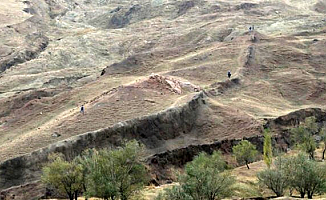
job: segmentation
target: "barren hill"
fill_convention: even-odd
[[[180,115],[192,125],[190,129],[182,128],[182,132],[164,137],[160,132],[151,139],[142,136],[136,137],[148,147],[148,155],[161,153],[178,148],[209,143],[220,140],[247,137],[260,134],[261,125],[268,119],[277,117],[299,109],[314,107],[325,109],[326,87],[326,31],[325,0],[248,0],[143,0],[139,1],[123,0],[40,0],[19,1],[9,0],[0,3],[0,162],[5,161],[81,134],[121,124],[127,120],[143,119],[168,109],[178,109],[188,102],[201,90],[204,95],[200,108],[195,111],[195,117],[188,120],[186,115]],[[169,117],[153,123],[163,125],[173,123]],[[79,113],[80,105],[85,105],[85,116]],[[173,126],[166,126],[166,132],[173,132]],[[228,69],[232,74],[231,80],[226,77]],[[115,145],[115,138],[111,138],[111,145]],[[249,26],[254,26],[254,31],[249,31]]]

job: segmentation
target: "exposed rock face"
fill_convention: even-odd
[[[1,191],[0,198],[2,200],[8,200],[12,199],[19,200],[23,200],[37,198],[37,199],[42,198],[46,195],[46,189],[43,184],[40,183],[40,181],[34,181],[36,182],[31,182],[27,184],[19,186],[12,187],[5,190]]]
[[[215,96],[222,94],[227,91],[227,90],[235,87],[240,85],[240,80],[239,78],[235,78],[227,81],[215,83],[210,86],[213,88],[215,88],[208,91],[209,94]]]
[[[243,3],[241,4],[236,6],[236,9],[239,10],[241,9],[246,10],[253,8],[259,7],[258,6],[258,4],[252,3]]]
[[[0,166],[0,173],[1,177],[0,188],[8,188],[12,186],[21,185],[33,181],[38,180],[41,174],[41,167],[48,159],[48,154],[55,152],[62,152],[69,160],[80,154],[84,150],[88,148],[101,148],[120,145],[123,140],[128,139],[136,139],[142,142],[148,149],[157,148],[162,145],[162,141],[172,139],[177,137],[181,134],[187,134],[194,128],[198,109],[203,102],[202,100],[204,97],[203,93],[198,93],[193,99],[183,106],[167,110],[157,114],[144,117],[119,123],[112,127],[92,132],[89,132],[58,143],[53,144],[46,148],[41,149],[32,153],[3,162]]]
[[[202,152],[205,152],[211,155],[213,152],[218,150],[225,154],[229,154],[232,153],[232,147],[238,144],[242,139],[233,139],[229,140],[224,140],[209,144],[197,145],[191,145],[187,147],[165,152],[160,154],[156,154],[146,160],[148,164],[151,167],[152,173],[156,175],[156,182],[163,182],[172,178],[169,170],[172,167],[177,168],[181,168],[188,162],[192,161],[195,156]],[[273,146],[278,149],[285,152],[290,145],[288,134],[284,134],[280,135],[275,135],[272,140]],[[263,149],[264,137],[262,135],[246,138],[242,138],[249,141],[256,146],[257,150],[262,153]]]
[[[314,10],[320,13],[326,13],[326,1],[324,0],[320,0],[319,2],[314,5]]]
[[[49,43],[49,39],[45,35],[47,25],[44,23],[48,16],[47,9],[48,9],[45,3],[38,0],[34,0],[33,2],[28,1],[24,1],[27,7],[24,11],[33,15],[33,16],[23,22],[16,24],[7,26],[0,29],[0,33],[7,35],[15,40],[16,38],[19,40],[20,48],[10,46],[10,48],[15,49],[10,53],[6,55],[1,55],[0,51],[0,73],[6,70],[15,65],[20,64],[33,59],[37,57],[40,52],[44,51],[47,47]],[[0,42],[0,48],[6,47],[6,45],[2,45]]]
[[[26,41],[29,41],[30,45],[29,43],[28,45],[24,51],[16,52],[3,59],[0,59],[0,72],[2,72],[11,67],[15,65],[20,64],[33,59],[37,57],[37,55],[41,52],[47,47],[48,43],[48,38],[45,36],[38,34],[34,35],[31,35],[27,37],[26,36]]]
[[[289,127],[293,127],[299,125],[300,122],[304,122],[305,118],[309,117],[314,116],[316,117],[316,121],[321,124],[322,123],[326,121],[326,111],[319,108],[309,108],[307,109],[303,109],[290,113],[287,115],[281,116],[275,119],[269,120],[268,121],[265,126],[270,128],[274,130],[278,130],[279,131],[283,129],[288,129]]]
[[[178,16],[185,14],[188,10],[195,6],[195,2],[193,1],[186,1],[184,2],[183,2],[179,5]]]
[[[8,160],[0,165],[1,181],[1,188],[7,188],[17,185],[23,185],[20,187],[13,187],[4,191],[2,194],[7,197],[19,193],[34,184],[36,188],[33,192],[37,198],[45,194],[45,189],[41,187],[39,182],[28,184],[29,182],[38,180],[41,174],[41,167],[47,160],[48,155],[53,152],[62,152],[69,160],[82,152],[85,148],[100,148],[120,145],[123,139],[136,139],[145,144],[148,149],[155,148],[161,145],[163,141],[174,139],[182,134],[188,134],[194,127],[198,112],[204,101],[204,97],[203,93],[198,93],[193,99],[183,106],[167,110],[158,114],[119,123],[113,127],[83,134],[39,150],[27,155]],[[232,147],[237,144],[243,139],[248,140],[256,146],[258,151],[262,152],[264,139],[262,135],[233,139],[228,139],[206,144],[190,145],[185,147],[159,153],[148,157],[146,161],[150,168],[154,183],[163,183],[174,178],[170,172],[170,168],[180,168],[190,161],[201,152],[205,152],[209,154],[216,150],[220,150],[223,154],[228,154],[232,153]],[[326,121],[326,112],[320,109],[311,108],[301,110],[273,119],[267,121],[264,127],[270,127],[274,134],[272,141],[273,146],[278,149],[285,151],[291,146],[289,127],[295,126],[307,117],[315,116],[320,124]],[[25,199],[20,197],[16,199]]]

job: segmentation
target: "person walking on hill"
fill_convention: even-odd
[[[80,114],[81,112],[84,116],[84,105],[82,105],[80,109]]]
[[[231,75],[230,69],[227,74],[229,79],[230,79]]]

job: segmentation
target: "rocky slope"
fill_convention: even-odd
[[[325,59],[326,31],[325,2],[316,0],[302,1],[275,0],[271,1],[259,0],[244,1],[240,0],[145,0],[140,1],[120,0],[40,0],[18,1],[9,0],[0,4],[4,8],[0,13],[0,98],[0,133],[1,189],[36,180],[41,172],[38,163],[44,162],[49,152],[60,151],[73,156],[88,147],[101,147],[119,144],[122,139],[136,138],[146,145],[148,158],[161,157],[168,167],[173,162],[182,164],[190,159],[200,150],[207,149],[202,145],[218,147],[220,141],[230,144],[238,139],[260,135],[263,125],[272,127],[277,135],[285,133],[287,127],[294,125],[305,116],[316,115],[320,122],[324,121],[326,70]],[[166,176],[163,165],[159,165],[160,176]],[[85,105],[85,116],[79,113],[80,105]],[[228,81],[226,73],[230,69],[233,76]],[[16,169],[15,174],[10,170],[14,165]],[[247,31],[254,24],[254,31]]]

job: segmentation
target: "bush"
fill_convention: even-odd
[[[199,154],[194,160],[186,165],[185,170],[185,174],[179,177],[180,186],[175,186],[171,189],[166,189],[164,195],[159,195],[159,198],[167,200],[173,199],[188,200],[213,200],[228,197],[233,193],[231,188],[235,181],[234,177],[230,175],[231,174],[224,170],[226,169],[226,164],[223,159],[220,152],[215,152],[210,156],[205,153]]]
[[[284,190],[289,187],[291,190],[294,189],[300,193],[302,199],[306,194],[310,200],[314,194],[321,194],[325,193],[326,189],[326,169],[324,165],[313,160],[309,159],[307,155],[300,153],[299,155],[290,157],[288,158],[284,157],[280,157],[275,161],[275,165],[273,169],[267,169],[257,174],[258,179],[260,183],[266,186],[274,192],[277,196],[281,196],[284,194]]]
[[[307,194],[309,199],[311,199],[313,195],[317,193],[321,194],[325,192],[326,188],[326,168],[322,165],[313,160],[307,158],[307,156],[301,153],[297,156],[291,158],[287,160],[286,165],[286,172],[289,178],[290,186],[296,190],[300,193],[301,198],[304,198],[305,194]]]
[[[305,119],[305,123],[300,125],[299,127],[291,129],[292,137],[292,138],[298,147],[309,155],[311,159],[314,159],[314,153],[316,149],[316,143],[315,138],[312,136],[317,133],[318,129],[315,117],[310,117]]]
[[[194,200],[193,198],[182,189],[184,188],[179,185],[175,185],[177,186],[172,186],[172,188],[168,188],[164,190],[164,193],[160,193],[156,199],[157,200],[190,200]]]
[[[269,168],[265,170],[258,173],[257,176],[258,179],[260,184],[265,186],[276,194],[277,198],[284,195],[284,191],[288,188],[289,184],[289,179],[287,174],[286,167],[287,161],[286,163],[286,158],[282,157],[278,157],[275,161],[274,164],[274,168],[272,169]]]

